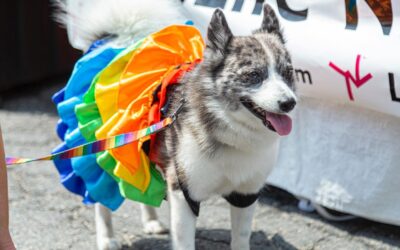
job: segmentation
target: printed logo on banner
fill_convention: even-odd
[[[277,0],[278,9],[281,16],[289,20],[294,21],[302,21],[306,19],[308,15],[308,9],[297,11],[290,8],[285,0]],[[196,0],[193,5],[195,5],[213,8],[218,8],[225,9],[225,7],[227,0]],[[265,1],[263,0],[256,0],[252,12],[253,15],[262,15],[262,7]],[[241,12],[245,0],[235,0],[234,4],[231,11],[236,12]],[[181,1],[184,2],[184,0]]]
[[[332,62],[329,62],[329,66],[338,73],[344,76],[346,84],[348,95],[350,100],[354,102],[354,98],[351,86],[351,82],[358,88],[359,88],[366,83],[373,77],[371,73],[369,73],[360,79],[360,65],[361,55],[357,55],[355,67],[355,76],[348,70],[345,71]],[[400,102],[400,97],[396,92],[394,74],[390,72],[388,74],[390,95],[393,102]]]
[[[393,12],[392,7],[391,0],[365,0],[365,1],[371,9],[381,24],[382,30],[385,35],[389,35],[393,24]],[[350,29],[355,30],[358,24],[358,19],[357,0],[345,0],[346,4],[346,29]]]
[[[372,78],[372,74],[370,73],[361,78],[360,77],[360,65],[361,55],[357,55],[355,67],[355,78],[353,75],[349,70],[345,71],[337,66],[333,62],[329,62],[329,66],[335,70],[337,72],[345,77],[346,84],[349,97],[350,101],[354,101],[354,99],[353,94],[351,86],[351,82],[353,82],[356,87],[359,88]]]
[[[364,0],[377,18],[381,26],[384,35],[389,35],[393,24],[393,15],[392,0]],[[287,20],[292,21],[303,21],[307,19],[308,15],[308,9],[298,10],[293,10],[288,4],[286,0],[276,0],[278,10],[281,16]],[[345,7],[346,17],[346,23],[345,28],[351,30],[356,30],[357,28],[359,19],[358,15],[357,0],[344,0],[346,8]],[[195,5],[213,8],[220,8],[224,9],[228,0],[195,0],[194,5]],[[261,15],[263,2],[269,2],[264,0],[256,0],[252,12],[253,15]],[[244,4],[244,0],[235,0],[234,4],[231,10],[233,12],[241,12],[242,8]]]

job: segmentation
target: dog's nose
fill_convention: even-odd
[[[290,112],[294,108],[296,104],[296,100],[294,98],[290,98],[286,100],[281,102],[282,101],[278,101],[279,107],[282,110],[280,111],[286,112]]]

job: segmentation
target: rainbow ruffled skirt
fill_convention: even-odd
[[[165,90],[167,85],[175,83],[180,76],[202,58],[204,43],[198,30],[192,26],[180,25],[174,25],[163,29],[135,43],[127,48],[113,48],[105,44],[85,54],[76,64],[66,87],[53,96],[60,118],[57,128],[57,133],[63,142],[52,153],[57,153],[77,146],[86,143],[145,128],[161,120],[160,108],[165,100],[165,91],[155,92],[159,89]],[[166,195],[166,184],[161,171],[150,159],[148,150],[144,150],[143,143],[155,137],[150,136],[122,147],[91,155],[65,160],[55,160],[54,163],[60,175],[62,184],[71,192],[83,196],[83,203],[90,204],[98,202],[112,210],[116,210],[126,198],[154,206],[159,206]]]

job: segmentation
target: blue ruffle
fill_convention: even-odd
[[[58,135],[64,142],[58,147],[52,153],[59,152],[86,143],[86,141],[80,132],[77,119],[75,115],[75,106],[82,103],[83,96],[91,85],[93,78],[123,49],[118,49],[107,47],[100,47],[83,56],[76,64],[72,74],[65,88],[58,92],[53,97],[53,101],[57,106],[58,113],[61,118],[56,129]],[[60,175],[62,184],[70,191],[83,197],[83,202],[88,204],[98,202],[113,210],[117,209],[122,203],[124,199],[121,195],[119,190],[118,183],[106,172],[97,164],[95,155],[90,155],[68,160],[63,160],[53,161]]]
[[[96,203],[90,196],[83,181],[83,179],[76,175],[72,168],[71,161],[69,160],[58,160],[53,162],[54,163],[60,175],[60,181],[64,186],[68,190],[73,193],[83,196],[83,202],[86,204],[91,204]],[[64,142],[52,151],[52,153],[57,153],[69,149]]]

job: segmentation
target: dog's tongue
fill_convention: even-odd
[[[286,115],[270,113],[268,112],[266,116],[266,120],[269,121],[272,126],[276,131],[279,135],[284,136],[288,135],[291,131],[292,127],[292,121],[290,117]]]

